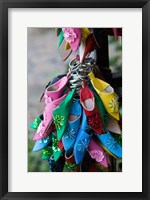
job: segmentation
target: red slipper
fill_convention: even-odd
[[[95,101],[94,95],[92,91],[87,87],[85,81],[83,81],[83,83],[82,87],[80,91],[80,101],[83,108],[87,117],[87,120],[88,124],[91,128],[92,129],[98,134],[101,134],[102,132],[102,119],[96,104]]]

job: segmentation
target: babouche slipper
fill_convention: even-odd
[[[46,105],[43,113],[44,119],[40,124],[33,139],[33,140],[37,140],[42,139],[46,137],[53,131],[54,127],[52,123],[52,113],[55,108],[64,100],[67,95],[68,94],[64,94],[63,96],[55,100],[50,103],[49,103]]]
[[[91,136],[92,136],[90,132],[91,132],[91,128],[90,127],[87,123],[87,118],[84,112],[83,110],[83,113],[82,120],[81,124],[78,134],[77,138],[75,142],[74,149],[74,155],[76,163],[77,164],[81,163],[87,150],[88,150],[88,147],[90,143]]]
[[[119,120],[119,111],[118,98],[114,91],[114,90],[109,84],[104,81],[100,80],[102,79],[95,78],[94,74],[92,73],[94,72],[90,72],[89,75],[90,80],[91,78],[91,82],[94,88],[102,100],[103,103],[108,113],[117,120]]]
[[[66,41],[67,42],[68,42],[73,52],[77,51],[78,48],[80,44],[81,38],[81,29],[79,28],[62,28],[63,34],[64,32],[64,37]]]
[[[84,111],[87,117],[88,124],[91,128],[92,129],[98,134],[101,134],[102,132],[102,121],[100,113],[97,106],[95,102],[95,98],[93,93],[86,85],[85,81],[83,81],[82,87],[80,91],[80,101]]]
[[[63,152],[63,149],[61,150],[58,145],[58,141],[56,136],[57,135],[53,133],[52,136],[52,147],[54,159],[56,162],[58,160]]]
[[[51,84],[47,87],[46,88],[43,96],[41,100],[41,102],[44,102],[44,100],[46,104],[50,103],[55,100],[59,98],[62,94],[68,82],[68,74],[65,76],[64,76],[60,79],[52,84]]]
[[[105,108],[101,99],[93,87],[91,83],[90,82],[89,86],[92,91],[94,95],[96,104],[101,115],[102,120],[103,130],[107,129],[106,128],[106,126],[109,116]]]
[[[122,158],[122,148],[110,133],[111,132],[107,132],[105,133],[100,135],[96,134],[97,136],[97,137],[101,143],[101,146],[111,155],[116,158]]]
[[[62,137],[65,131],[68,119],[69,111],[73,100],[73,96],[75,91],[75,89],[71,89],[73,90],[69,92],[65,99],[61,102],[57,108],[53,110],[53,119],[56,127],[57,133],[57,137],[58,141],[61,140]]]
[[[53,151],[51,146],[48,146],[44,148],[42,154],[41,158],[43,159],[41,160],[47,160],[53,155]]]
[[[40,99],[40,102],[43,102],[44,100],[44,96],[46,89],[47,88],[57,82],[66,75],[64,74],[60,75],[59,75],[54,78],[50,81],[48,83],[45,88],[45,90],[42,95]]]
[[[75,142],[77,136],[80,123],[82,111],[81,106],[79,100],[75,100],[72,104],[69,112],[69,115],[66,129],[62,138],[62,140],[64,147],[65,151],[67,151],[72,148],[73,148],[73,146]]]
[[[33,148],[33,152],[35,152],[45,148],[50,142],[52,137],[51,136],[52,135],[47,136],[46,138],[42,139],[36,141],[34,147]]]
[[[30,128],[36,130],[37,130],[37,129],[39,125],[43,119],[43,115],[42,114],[40,115],[35,117],[35,120],[30,124]]]
[[[99,163],[106,168],[108,167],[108,164],[107,157],[102,147],[99,145],[97,143],[94,139],[91,139],[88,150],[89,154],[91,157],[91,158],[97,160],[95,161]]]

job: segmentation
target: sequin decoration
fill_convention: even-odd
[[[73,129],[69,129],[69,127],[67,131],[64,135],[65,139],[74,139],[76,135],[76,131]]]
[[[58,142],[57,138],[53,137],[52,140],[52,148],[54,152],[61,151],[58,146]]]
[[[63,127],[64,124],[64,118],[65,120],[64,116],[59,115],[57,114],[54,118],[54,122],[56,126],[56,129],[60,129],[62,125]]]

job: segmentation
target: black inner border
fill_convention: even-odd
[[[0,42],[1,46],[0,51],[0,82],[1,80],[0,89],[1,94],[0,103],[0,123],[0,198],[5,199],[67,199],[65,198],[74,199],[82,199],[86,198],[91,199],[97,198],[104,199],[110,199],[114,198],[125,199],[150,199],[150,195],[148,189],[150,179],[148,170],[150,166],[150,153],[149,142],[150,137],[148,131],[148,127],[150,106],[148,105],[150,97],[150,93],[148,89],[150,83],[150,79],[148,78],[150,74],[148,66],[149,66],[149,51],[150,43],[148,39],[150,31],[149,32],[150,12],[150,4],[149,0],[109,0],[80,0],[71,0],[73,1],[65,0],[25,0],[0,0]],[[74,193],[68,192],[49,193],[39,192],[40,193],[33,192],[29,193],[21,192],[8,192],[8,128],[9,124],[8,117],[8,97],[9,99],[8,90],[8,24],[8,8],[142,8],[142,135],[143,133],[142,146],[142,192],[134,192],[130,193],[126,192],[120,192],[116,193],[110,192],[109,193],[99,192],[94,193],[90,192],[85,193],[85,192],[80,193],[78,192]],[[91,183],[89,179],[89,184],[104,184],[100,181],[96,180],[95,183]],[[136,72],[136,66],[132,66],[135,68],[135,74]],[[134,149],[134,140],[133,142],[133,151]]]

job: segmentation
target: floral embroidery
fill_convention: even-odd
[[[73,129],[70,130],[69,127],[67,131],[64,135],[65,139],[74,139],[76,135],[76,131]]]
[[[41,144],[42,143],[48,143],[50,139],[49,135],[47,138],[41,139],[37,141]]]
[[[102,151],[98,150],[93,150],[89,152],[89,153],[92,159],[93,158],[94,159],[98,162],[102,162],[104,158],[104,155]]]
[[[52,152],[50,148],[48,147],[47,147],[43,149],[42,158],[43,160],[51,158],[49,157],[52,156]]]
[[[69,43],[70,43],[74,42],[77,37],[76,33],[75,33],[73,28],[62,28],[62,29],[64,33],[65,40]]]
[[[86,138],[82,140],[81,139],[77,146],[77,150],[83,153],[87,150],[90,142],[89,139]]]
[[[109,106],[111,110],[111,112],[118,112],[118,106],[119,108],[118,102],[116,97],[112,98],[109,102]]]
[[[110,149],[117,149],[118,148],[118,144],[114,138],[112,137],[108,137],[108,140],[106,142],[107,147]]]
[[[100,115],[97,111],[95,114],[87,118],[89,126],[92,128],[97,129],[101,127],[102,125]]]
[[[72,171],[72,172],[76,170],[78,166],[76,163],[70,162],[65,162],[65,166],[68,171]]]
[[[54,152],[60,151],[59,147],[58,146],[58,142],[57,138],[53,137],[52,140],[52,148]]]
[[[64,118],[65,120],[64,116],[59,115],[57,114],[54,119],[54,122],[56,126],[56,129],[60,129],[62,125],[63,127],[64,124]]]
[[[48,142],[50,138],[49,139],[49,135],[48,137],[43,139],[43,142],[46,143]]]

